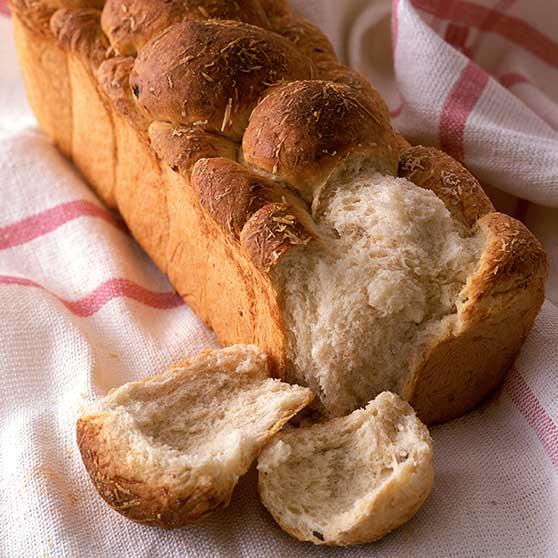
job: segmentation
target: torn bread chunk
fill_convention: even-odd
[[[460,295],[477,266],[485,241],[480,229],[472,232],[453,219],[443,202],[432,191],[416,186],[406,179],[384,176],[374,171],[362,170],[347,168],[347,175],[332,180],[328,194],[323,196],[316,217],[317,226],[329,231],[327,243],[311,243],[287,257],[276,267],[275,272],[283,298],[283,310],[290,337],[290,381],[313,388],[329,416],[342,416],[366,404],[382,391],[392,391],[407,399],[410,385],[432,347],[458,330]]]
[[[416,416],[411,406],[393,393],[383,392],[365,408],[357,410],[350,415],[310,426],[293,429],[278,434],[261,454],[258,460],[260,498],[280,526],[298,540],[327,545],[347,545],[373,542],[409,520],[421,507],[431,491],[433,480],[432,443],[428,430]]]
[[[190,360],[174,365],[168,372],[121,386],[96,403],[91,404],[77,422],[77,441],[85,465],[94,485],[105,501],[121,514],[136,521],[166,528],[180,527],[208,513],[228,505],[238,478],[246,472],[265,444],[288,420],[311,401],[313,396],[309,389],[287,384],[269,377],[267,356],[255,346],[238,345],[219,350],[204,352]]]

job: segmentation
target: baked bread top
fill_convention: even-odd
[[[149,133],[153,146],[161,158],[179,172],[189,175],[198,159],[220,155],[244,165],[247,179],[255,182],[268,173],[275,183],[298,194],[306,204],[307,213],[317,191],[336,167],[349,156],[367,157],[381,173],[396,175],[399,157],[398,140],[390,125],[387,107],[381,98],[362,76],[339,63],[330,44],[319,30],[277,5],[265,9],[257,0],[238,2],[164,2],[112,0],[105,4],[102,14],[93,9],[59,10],[49,23],[60,43],[73,50],[88,49],[84,54],[96,69],[101,85],[120,111]],[[238,221],[239,214],[234,194],[223,198]],[[104,32],[97,42],[88,37],[88,27],[100,33],[99,18]],[[259,207],[243,215],[244,226]],[[265,262],[271,263],[272,244]],[[208,172],[202,168],[196,172],[198,176]],[[276,197],[271,194],[267,201],[273,203]]]

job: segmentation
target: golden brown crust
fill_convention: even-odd
[[[462,302],[455,331],[451,332],[426,354],[405,394],[423,421],[429,424],[443,422],[462,415],[472,409],[498,386],[513,363],[544,299],[544,292],[548,271],[546,255],[539,242],[522,223],[505,215],[493,212],[482,217],[478,224],[486,239],[485,248],[476,271],[470,278],[461,296]]]
[[[268,26],[267,17],[257,0],[201,0],[167,0],[163,2],[156,2],[152,0],[107,0],[102,19],[102,27],[116,52],[123,55],[134,55],[151,39],[172,25],[185,20],[202,20],[213,19],[234,20],[243,22],[264,28]]]
[[[270,364],[275,375],[280,375],[285,366],[285,338],[282,326],[282,316],[274,290],[268,278],[257,270],[237,242],[231,242],[230,235],[203,210],[196,193],[189,180],[165,167],[145,185],[145,191],[165,192],[164,207],[169,218],[167,222],[166,237],[150,250],[150,255],[159,260],[158,266],[164,270],[177,290],[200,319],[212,327],[224,347],[249,338],[270,356]],[[129,204],[121,204],[126,214],[132,213],[139,203],[131,200]],[[155,219],[152,226],[155,231],[165,230]],[[155,212],[161,205],[155,201],[153,206]],[[126,141],[133,144],[138,141],[130,137]],[[151,150],[144,146],[147,156]],[[137,215],[149,215],[149,211]]]
[[[273,30],[286,38],[291,42],[295,44],[298,49],[317,65],[325,62],[338,61],[333,47],[325,35],[315,26],[306,20],[290,15],[286,15],[273,21]]]
[[[305,209],[299,198],[280,184],[254,174],[241,165],[233,161],[217,157],[200,160],[194,167],[192,175],[192,185],[197,194],[201,204],[205,209],[223,229],[238,239],[244,226],[254,213],[270,202],[280,203]]]
[[[17,17],[20,23],[24,24],[36,34],[42,37],[46,37],[50,35],[50,31],[49,27],[50,19],[56,10],[63,8],[94,8],[100,10],[104,7],[105,0],[8,0],[11,10]]]
[[[380,104],[384,106],[384,110],[388,110],[383,99],[366,78],[356,70],[342,64],[337,60],[323,60],[317,66],[320,78],[329,80],[337,83],[346,85],[363,94],[372,97],[376,104]]]
[[[8,2],[11,10],[15,17],[13,21],[17,21],[16,26],[23,26],[34,33],[37,40],[44,39],[51,40],[50,23],[50,19],[56,8],[50,6],[45,2],[41,0],[9,0]],[[25,50],[29,50],[28,45]]]
[[[540,243],[522,223],[506,215],[494,212],[484,216],[479,220],[478,225],[487,238],[487,243],[481,259],[478,272],[472,277],[470,285],[471,299],[468,306],[469,320],[476,316],[478,321],[483,321],[498,313],[502,306],[515,301],[516,297],[523,301],[522,296],[524,294],[540,296],[548,273],[548,268],[546,255]],[[493,304],[497,300],[499,304]]]
[[[240,238],[242,243],[255,266],[261,271],[267,274],[272,267],[276,265],[279,259],[294,247],[303,246],[312,241],[313,235],[307,227],[303,224],[304,218],[301,211],[283,203],[269,203],[254,213],[243,229]]]
[[[129,86],[129,77],[132,70],[135,59],[132,57],[114,57],[106,60],[101,64],[97,71],[97,77],[100,87],[113,104],[114,108],[123,115],[139,129],[146,130],[149,123],[146,115],[137,110],[137,106]]]
[[[63,55],[60,60],[61,66],[50,78],[59,77],[68,96],[63,99],[71,108],[71,113],[65,116],[66,107],[61,107],[59,112],[67,118],[53,122],[52,127],[57,137],[68,137],[69,142],[67,154],[71,157],[84,176],[94,187],[110,207],[117,207],[113,194],[115,178],[115,156],[116,144],[113,132],[112,119],[113,109],[108,101],[99,94],[99,84],[88,77],[96,72],[99,65],[109,54],[106,38],[100,31],[99,26],[100,11],[84,8],[69,9],[63,8],[54,13],[50,21],[51,32],[57,40],[56,45],[47,47],[50,54],[56,52]],[[96,116],[93,120],[77,117],[91,111]],[[52,80],[44,94],[48,96],[53,91]],[[93,152],[83,148],[84,145],[96,146]]]
[[[142,478],[141,471],[134,471],[124,462],[115,461],[113,456],[119,453],[112,445],[104,431],[105,426],[101,416],[96,419],[89,417],[77,421],[77,442],[84,464],[93,484],[103,499],[115,510],[128,518],[141,523],[169,529],[182,526],[192,522],[209,513],[227,506],[232,495],[233,484],[229,490],[218,490],[223,484],[206,477],[191,478],[181,484],[180,489],[173,485],[163,482],[155,483]]]
[[[406,150],[412,147],[412,146],[407,140],[404,136],[396,132],[395,135],[399,150],[401,154]]]
[[[453,217],[467,227],[472,227],[480,217],[495,210],[492,204],[475,177],[457,161],[448,155],[434,148],[421,146],[409,147],[402,153],[399,165],[399,175],[411,181],[419,187],[431,190],[443,201]]]
[[[361,153],[375,163],[377,170],[395,175],[398,155],[395,136],[389,124],[389,117],[383,103],[375,104],[373,99],[345,85],[326,81],[296,81],[273,88],[255,108],[243,138],[243,152],[245,161],[294,185],[306,201],[312,201],[315,190],[325,182],[335,167],[350,154]]]
[[[238,145],[224,137],[207,132],[200,128],[179,126],[164,122],[153,122],[148,129],[152,147],[163,162],[169,166],[172,171],[181,173],[188,178],[198,160],[210,157],[220,157],[236,161],[238,152]]]
[[[290,14],[290,9],[287,0],[259,0],[259,2],[269,19],[270,18],[275,18],[282,17],[286,15]]]
[[[68,66],[67,53],[60,49],[53,40],[49,25],[50,14],[44,21],[41,15],[37,16],[30,12],[26,12],[26,17],[20,17],[19,12],[14,11],[13,19],[15,39],[18,46],[18,55],[26,89],[26,96],[38,120],[41,127],[53,140],[62,153],[69,157],[72,150],[72,114],[73,110]],[[56,84],[56,100],[49,99],[53,82]],[[29,26],[30,22],[35,22],[32,31]]]
[[[105,4],[105,0],[42,0],[43,3],[49,7],[54,9],[67,8],[91,8],[102,9]],[[34,0],[26,0],[29,2]]]
[[[84,61],[90,63],[92,68],[97,68],[108,55],[109,43],[99,26],[101,12],[95,9],[61,9],[55,12],[50,21],[51,30],[63,48],[75,53]]]
[[[167,28],[139,52],[130,80],[131,87],[139,103],[154,119],[186,125],[198,125],[209,131],[220,133],[234,140],[240,139],[248,122],[249,117],[261,94],[271,85],[282,80],[305,79],[313,76],[313,68],[311,62],[297,51],[286,39],[247,24],[225,21],[186,21]]]

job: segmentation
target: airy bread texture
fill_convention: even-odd
[[[12,0],[17,45],[29,98],[42,126],[108,205],[120,213],[134,236],[201,319],[213,328],[222,344],[253,343],[269,354],[273,375],[308,384],[319,396],[323,410],[335,416],[353,409],[385,389],[393,389],[412,404],[425,423],[445,421],[469,411],[500,384],[513,362],[542,304],[547,270],[545,254],[535,237],[518,221],[496,212],[476,179],[462,165],[436,149],[409,145],[392,129],[386,104],[364,77],[340,63],[326,37],[315,27],[293,15],[284,1],[166,0],[56,0]]]
[[[84,463],[98,492],[115,510],[129,518],[144,523],[169,528],[179,527],[208,513],[228,505],[238,478],[246,472],[265,444],[287,421],[312,400],[313,396],[309,389],[291,385],[270,378],[266,356],[255,346],[234,346],[225,349],[205,352],[188,361],[174,365],[168,372],[122,386],[88,407],[77,422],[77,439]]]
[[[484,242],[478,230],[474,235],[453,219],[443,202],[431,191],[417,187],[406,179],[384,176],[378,173],[362,171],[345,175],[328,186],[331,190],[315,219],[328,239],[320,244],[310,244],[284,260],[275,269],[283,285],[285,320],[291,335],[290,354],[294,364],[291,380],[311,387],[329,413],[340,416],[364,405],[383,390],[403,393],[411,372],[422,359],[425,352],[455,320],[461,291],[478,264]]]
[[[262,501],[279,525],[298,540],[329,545],[346,545],[373,542],[410,519],[420,508],[430,493],[433,481],[432,444],[427,428],[419,421],[411,407],[394,394],[385,391],[365,408],[355,411],[347,417],[333,419],[327,422],[282,432],[265,448],[258,459],[259,489]]]

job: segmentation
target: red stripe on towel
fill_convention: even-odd
[[[0,275],[0,285],[17,285],[38,288],[47,292],[53,296],[60,302],[73,314],[79,317],[88,317],[93,315],[97,312],[106,304],[115,298],[124,297],[134,300],[155,309],[171,309],[184,305],[183,300],[174,292],[163,293],[151,291],[129,280],[121,278],[113,278],[104,282],[87,295],[77,300],[68,300],[61,297],[34,281],[19,277]]]
[[[462,71],[459,77],[450,92],[443,107],[440,119],[440,143],[442,149],[460,161],[464,161],[464,132],[467,120],[483,92],[489,79],[487,74],[473,62],[469,62]]]
[[[0,250],[6,249],[23,244],[53,231],[70,221],[82,217],[91,217],[100,219],[126,232],[125,225],[102,207],[85,200],[77,200],[63,203],[9,225],[0,228]]]
[[[512,400],[534,431],[553,465],[558,469],[558,427],[548,415],[532,391],[523,378],[516,370],[512,370],[510,373],[506,382],[506,390]]]

